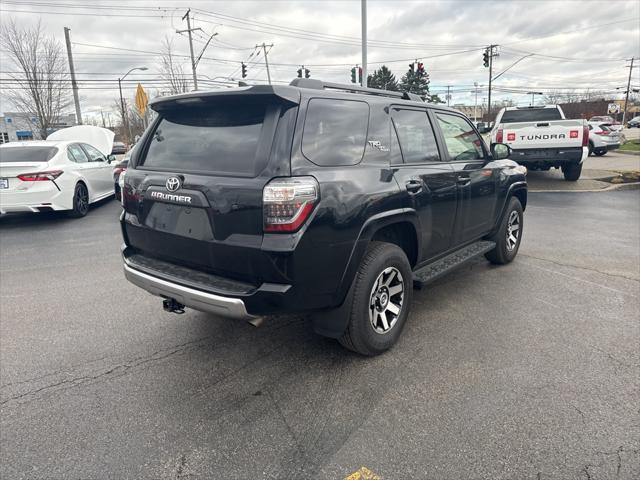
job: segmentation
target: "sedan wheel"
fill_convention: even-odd
[[[87,188],[83,183],[78,183],[75,188],[75,191],[73,201],[73,208],[71,212],[71,216],[78,218],[83,217],[88,213],[89,207],[89,197]]]

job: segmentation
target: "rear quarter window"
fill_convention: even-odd
[[[302,142],[302,151],[305,157],[315,164],[321,166],[346,166],[358,164],[362,159],[364,154],[369,121],[369,106],[364,102],[351,100],[325,99],[316,98],[309,101],[304,126]]]

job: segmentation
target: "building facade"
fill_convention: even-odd
[[[42,140],[36,124],[37,118],[35,114],[28,114],[17,112],[6,112],[0,115],[0,143],[29,140]],[[76,125],[76,119],[75,114],[65,114],[60,117],[58,122],[54,124],[49,133],[64,128]]]

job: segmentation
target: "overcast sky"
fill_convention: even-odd
[[[256,55],[255,44],[267,43],[272,80],[288,84],[302,63],[310,69],[312,78],[349,83],[351,66],[361,62],[360,36],[361,32],[360,1],[254,1],[100,0],[2,0],[0,4],[0,22],[13,17],[19,24],[30,25],[41,19],[44,30],[64,43],[64,26],[70,27],[77,74],[80,83],[83,114],[92,115],[114,109],[114,101],[118,98],[117,79],[133,67],[146,66],[149,70],[130,74],[125,85],[125,95],[132,100],[136,81],[140,81],[150,94],[163,89],[157,77],[162,38],[170,37],[186,73],[190,73],[189,47],[186,35],[176,33],[176,29],[186,29],[186,22],[180,19],[190,6],[194,20],[191,26],[203,29],[196,32],[194,47],[198,56],[210,34],[216,33],[197,68],[202,88],[212,88],[214,83],[205,79],[240,78],[240,61],[247,62],[250,83],[267,83],[263,54]],[[431,79],[431,92],[444,97],[447,85],[451,86],[451,104],[474,104],[473,83],[484,87],[478,96],[480,104],[485,98],[488,70],[482,66],[482,50],[487,44],[498,44],[499,57],[494,60],[494,76],[525,55],[536,54],[521,61],[493,84],[503,92],[494,92],[496,98],[510,98],[522,105],[528,104],[532,96],[514,92],[588,89],[615,93],[617,87],[625,88],[629,71],[626,59],[640,56],[640,0],[590,0],[427,1],[368,1],[369,70],[385,64],[400,78],[408,67],[409,59],[422,59]],[[0,51],[1,78],[17,69],[8,61],[6,52]],[[633,71],[632,85],[640,86],[639,68]],[[11,108],[2,100],[1,110]]]

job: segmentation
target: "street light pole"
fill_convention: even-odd
[[[535,95],[543,95],[543,92],[539,92],[529,91],[531,92],[527,92],[527,94],[531,94],[532,95],[532,99],[531,106],[534,106],[535,104]]]
[[[475,99],[474,108],[474,121],[477,122],[477,111],[478,91],[478,83],[476,82],[474,82]]]
[[[124,134],[126,138],[126,142],[128,145],[130,140],[131,134],[130,127],[126,110],[125,103],[122,91],[121,81],[125,79],[130,73],[136,70],[146,71],[149,68],[145,67],[134,67],[128,71],[125,75],[118,79],[119,92],[120,96],[121,111],[124,131]]]
[[[368,82],[367,73],[367,21],[366,0],[361,0],[361,12],[362,34],[362,78],[361,87],[367,87],[367,80]]]

